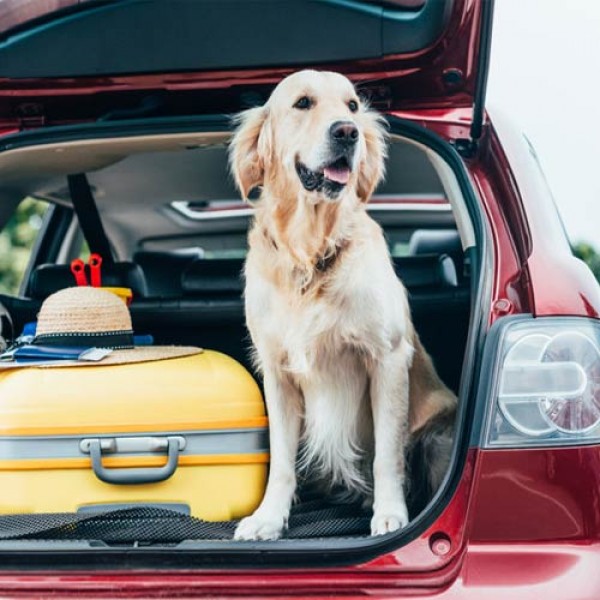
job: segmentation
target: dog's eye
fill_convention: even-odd
[[[349,106],[350,111],[354,113],[358,111],[359,105],[358,107],[358,102],[354,100],[350,100],[348,103],[348,108]]]
[[[303,96],[296,101],[294,105],[294,108],[301,110],[307,110],[311,108],[313,104],[313,101],[307,96]]]

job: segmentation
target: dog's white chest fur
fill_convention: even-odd
[[[316,296],[301,290],[299,284],[296,289],[282,288],[264,277],[258,258],[251,249],[247,260],[245,297],[247,322],[253,336],[261,360],[282,359],[272,354],[281,353],[287,355],[285,369],[292,373],[308,375],[317,366],[319,355],[330,353],[337,358],[340,348],[351,347],[359,351],[363,356],[375,359],[393,348],[407,331],[408,310],[404,288],[396,278],[390,262],[373,248],[354,247],[340,257],[332,276],[327,279],[326,289]],[[322,282],[317,280],[312,284],[318,287]],[[379,242],[386,248],[382,238]]]
[[[301,462],[332,483],[339,483],[351,488],[364,490],[370,484],[367,480],[373,449],[373,429],[370,401],[370,369],[378,360],[402,343],[405,334],[402,289],[388,286],[389,297],[383,298],[376,278],[389,276],[380,260],[378,264],[351,272],[342,264],[329,284],[327,293],[320,298],[305,298],[302,293],[290,294],[276,287],[255,273],[248,277],[246,292],[247,318],[260,361],[276,365],[301,392],[303,417]]]

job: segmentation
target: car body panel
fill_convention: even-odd
[[[533,300],[532,312],[538,316],[565,315],[571,314],[598,318],[600,314],[600,289],[590,270],[580,261],[573,256],[566,234],[550,191],[536,158],[535,151],[525,137],[514,129],[507,118],[497,110],[492,116],[493,126],[490,131],[491,143],[490,156],[495,157],[500,172],[504,173],[505,184],[513,190],[499,204],[507,208],[511,197],[515,209],[507,217],[516,245],[521,240],[527,247],[520,250],[521,258],[526,257],[527,274]]]
[[[501,539],[506,542],[554,543],[559,542],[581,543],[588,544],[600,539],[600,515],[597,508],[600,504],[600,447],[593,445],[571,448],[546,448],[482,451],[479,458],[471,512],[470,540],[477,543],[492,542]]]
[[[466,456],[464,470],[452,496],[430,525],[405,546],[360,564],[330,568],[263,569],[260,557],[252,568],[241,570],[178,570],[171,555],[160,570],[132,570],[134,551],[120,569],[98,565],[93,571],[82,565],[50,570],[31,558],[26,569],[0,565],[0,596],[7,598],[34,598],[49,595],[56,598],[253,596],[258,597],[415,597],[503,600],[599,598],[600,576],[597,566],[600,555],[600,448],[591,446],[498,451],[472,447]],[[491,248],[491,287],[483,300],[484,320],[489,325],[508,314],[600,316],[600,290],[590,271],[573,257],[551,199],[528,143],[493,111],[475,155],[464,160],[486,218]],[[247,70],[39,80],[0,80],[0,137],[25,128],[94,120],[115,110],[135,110],[150,93],[169,93],[159,111],[183,115],[237,110],[245,105],[244,92],[253,92],[252,102],[260,102],[289,68]],[[375,106],[428,128],[452,143],[469,137],[472,121],[476,51],[479,42],[472,26],[481,15],[481,3],[474,0],[456,0],[462,12],[454,14],[446,30],[455,37],[443,54],[437,46],[418,56],[390,58],[385,67],[391,79],[383,82],[378,61],[326,65],[349,74],[356,82],[369,83]],[[465,70],[464,86],[450,91],[443,82],[444,71],[460,63]]]
[[[488,66],[478,64],[483,3],[478,0],[446,0],[450,11],[442,34],[429,46],[414,52],[399,54],[380,55],[340,61],[297,62],[293,65],[223,69],[164,71],[157,73],[97,74],[93,71],[65,77],[3,76],[0,66],[0,126],[14,124],[20,128],[35,127],[117,117],[115,111],[143,111],[174,115],[234,112],[248,106],[264,102],[273,87],[283,76],[300,68],[314,67],[342,72],[356,82],[370,98],[374,106],[383,109],[430,107],[472,107],[476,93],[478,71]],[[130,5],[138,7],[140,0],[122,0],[118,2],[90,2],[77,5],[77,11],[50,13],[41,23],[37,20],[21,23],[14,33],[8,31],[0,41],[0,58],[15,45],[19,47],[36,35],[46,36],[49,31],[65,22],[101,11],[117,11]],[[337,6],[339,10],[361,10],[366,15],[377,10],[394,14],[394,7],[377,7],[364,3],[341,0],[311,0],[316,7]],[[84,40],[90,47],[77,49],[76,54],[92,54],[98,43],[108,43],[101,29],[97,40]],[[166,49],[153,43],[147,48],[148,62]],[[123,37],[109,42],[109,48],[132,37],[116,28],[110,34]],[[413,10],[397,18],[383,20],[383,27],[417,15]],[[96,71],[102,71],[102,53],[97,53],[93,63]],[[429,0],[429,7],[439,3],[443,0]],[[50,44],[47,52],[53,52],[54,44]],[[64,56],[68,46],[58,56]],[[188,26],[184,21],[178,27]]]

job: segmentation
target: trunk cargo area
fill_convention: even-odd
[[[244,314],[242,274],[251,207],[241,203],[226,176],[228,129],[217,117],[212,123],[177,120],[111,123],[18,135],[0,150],[0,190],[13,204],[28,195],[48,202],[65,222],[61,249],[42,248],[19,295],[0,295],[17,333],[36,316],[45,297],[73,283],[68,262],[81,254],[83,239],[69,194],[68,175],[85,172],[117,261],[105,270],[107,284],[134,289],[130,311],[135,333],[151,335],[157,345],[195,345],[206,350],[197,356],[174,360],[182,367],[158,372],[151,363],[127,366],[130,371],[106,386],[99,366],[83,397],[76,368],[59,382],[57,370],[0,374],[1,405],[0,446],[0,486],[9,491],[0,501],[0,521],[16,517],[20,535],[0,537],[0,546],[34,550],[32,539],[84,545],[87,550],[142,545],[154,548],[169,545],[178,552],[214,552],[214,561],[261,548],[283,562],[285,557],[333,549],[332,559],[346,551],[356,559],[381,553],[381,544],[399,545],[442,510],[459,481],[465,447],[457,443],[447,490],[431,505],[416,479],[411,498],[411,525],[395,541],[368,537],[370,509],[329,497],[308,486],[301,489],[298,505],[292,512],[286,540],[248,544],[232,542],[233,520],[251,512],[260,500],[268,467],[267,421],[261,395],[261,378],[254,370]],[[465,194],[472,193],[464,174],[448,175],[446,161],[459,159],[441,140],[417,126],[392,120],[393,127],[387,180],[376,192],[368,210],[385,232],[396,273],[406,284],[413,322],[443,381],[460,395],[479,274],[478,249]],[[82,456],[81,440],[70,433],[83,427],[86,439],[161,438],[161,450],[107,454],[103,464],[110,471],[155,468],[166,464],[165,438],[185,437],[176,475],[164,482],[113,491],[94,477],[89,456]],[[51,460],[61,475],[47,492],[47,474],[38,467]],[[30,463],[19,466],[15,447],[27,444]],[[119,401],[137,395],[144,390],[137,408]],[[35,513],[53,513],[53,520],[40,524]],[[439,143],[440,154],[428,147]],[[455,176],[460,185],[447,184]],[[41,410],[51,402],[53,411]]]

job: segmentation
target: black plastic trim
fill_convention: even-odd
[[[481,137],[483,129],[483,123],[485,111],[485,102],[491,50],[492,31],[494,10],[494,0],[482,0],[480,33],[476,80],[474,98],[472,124],[471,123],[470,135],[472,142],[477,142]]]
[[[444,483],[427,509],[400,532],[377,537],[310,540],[280,540],[276,542],[191,542],[174,548],[158,549],[154,547],[118,549],[101,546],[78,550],[74,563],[72,552],[60,550],[51,551],[46,543],[42,551],[30,550],[28,543],[0,543],[0,570],[18,569],[116,569],[149,568],[160,569],[217,567],[222,568],[267,567],[280,568],[301,567],[330,567],[360,563],[392,551],[412,541],[434,523],[451,499],[461,479],[469,447],[467,441],[472,438],[473,419],[482,351],[487,327],[492,269],[488,268],[492,259],[488,247],[485,220],[462,159],[453,147],[438,135],[411,122],[392,116],[387,116],[390,132],[428,147],[444,160],[455,173],[474,228],[477,250],[473,266],[474,294],[469,334],[461,383],[457,431],[450,471]],[[39,144],[62,143],[80,139],[119,137],[130,137],[135,135],[208,131],[226,131],[231,129],[231,119],[225,115],[220,116],[111,122],[78,126],[56,127],[49,130],[24,132],[0,139],[0,152]]]
[[[87,243],[92,253],[96,253],[103,257],[105,264],[113,265],[114,261],[113,251],[109,240],[106,234],[102,220],[91,188],[86,173],[71,174],[67,176],[68,187],[72,205],[78,220],[79,226]]]
[[[4,35],[0,40],[0,76],[10,78],[46,78],[184,72],[224,69],[288,66],[374,58],[390,54],[414,53],[430,46],[441,36],[449,18],[454,0],[428,0],[420,10],[385,7],[357,0],[122,0],[117,2],[82,4],[79,9],[57,14]]]
[[[73,213],[72,209],[62,206],[50,204],[43,218],[43,222],[32,249],[30,260],[25,270],[19,292],[26,297],[30,291],[30,283],[31,275],[35,268],[41,264],[54,262],[60,251],[61,246],[73,218]]]

